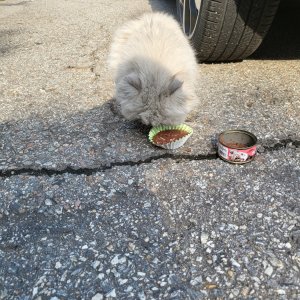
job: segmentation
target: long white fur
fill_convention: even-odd
[[[145,123],[153,126],[161,124],[170,125],[181,124],[198,101],[195,92],[198,74],[198,67],[194,52],[175,19],[169,15],[162,13],[146,13],[139,18],[128,22],[117,31],[112,43],[108,60],[116,84],[115,97],[121,108],[122,113],[125,118],[131,120],[138,119]]]

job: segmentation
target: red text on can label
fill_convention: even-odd
[[[256,146],[253,146],[249,148],[245,149],[236,149],[227,147],[219,143],[218,148],[218,152],[219,156],[227,160],[235,162],[245,162],[251,159],[255,156],[256,152]]]

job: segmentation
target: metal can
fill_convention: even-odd
[[[219,134],[218,139],[218,154],[220,158],[228,162],[236,164],[244,164],[249,162],[253,160],[256,154],[257,150],[257,145],[256,147],[257,140],[256,136],[251,133],[247,131],[241,130],[228,130]]]

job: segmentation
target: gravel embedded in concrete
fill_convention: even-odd
[[[276,157],[269,153],[259,155],[256,161],[244,166],[231,165],[220,160],[186,161],[162,160],[138,166],[117,167],[88,176],[69,174],[36,177],[23,175],[9,177],[1,180],[0,197],[5,200],[0,211],[2,278],[9,299],[19,296],[30,297],[33,293],[42,297],[75,298],[109,297],[121,299],[157,298],[178,299],[199,299],[209,297],[233,298],[244,297],[276,298],[283,296],[289,299],[296,299],[299,286],[299,198],[300,152],[290,149],[276,152]],[[47,205],[46,200],[51,200],[52,205]]]

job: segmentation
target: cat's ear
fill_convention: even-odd
[[[142,87],[142,84],[140,79],[136,73],[132,73],[130,74],[125,77],[125,81],[130,85],[136,89],[137,91],[141,91]]]
[[[171,95],[179,89],[180,89],[183,84],[183,81],[182,81],[177,78],[176,79],[176,75],[174,76],[173,76],[168,87],[169,95]]]

